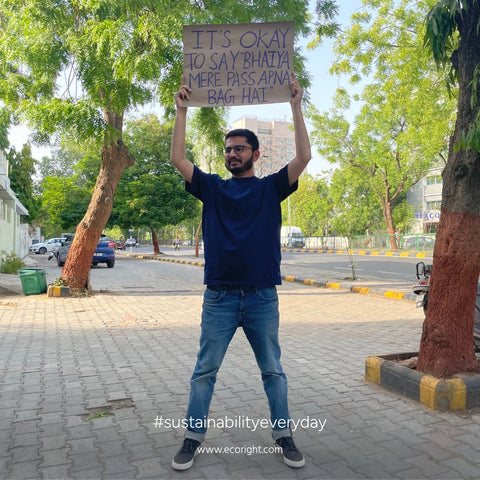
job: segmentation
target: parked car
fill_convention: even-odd
[[[104,235],[102,235],[97,245],[92,261],[92,265],[96,265],[100,263],[106,263],[108,268],[113,268],[115,264],[115,242]],[[73,240],[73,238],[58,249],[56,253],[57,265],[61,267],[65,264],[66,259]]]
[[[117,241],[115,245],[115,248],[121,250],[126,250],[126,245],[125,241],[121,240],[119,241]]]
[[[29,251],[36,254],[44,254],[48,252],[56,251],[65,241],[65,238],[61,237],[56,238],[52,238],[44,242],[39,242],[34,244],[30,247]]]
[[[126,247],[131,247],[129,246],[135,247],[137,243],[137,242],[135,238],[130,238],[126,240]]]
[[[433,250],[435,243],[435,237],[431,236],[420,236],[416,237],[410,237],[405,240],[404,247],[406,249],[429,250]]]
[[[300,228],[296,226],[282,226],[280,236],[281,241],[281,245],[288,248],[305,248],[305,239],[302,232]]]

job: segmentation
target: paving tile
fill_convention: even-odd
[[[0,478],[172,478],[180,477],[169,465],[183,438],[183,429],[163,429],[153,426],[156,415],[182,420],[185,412],[198,341],[202,297],[200,288],[192,294],[98,295],[86,298],[60,298],[50,301],[32,296],[16,297],[17,308],[2,326],[11,345],[0,353],[6,373],[0,379]],[[432,412],[409,400],[363,381],[364,362],[367,355],[412,350],[418,345],[422,315],[411,304],[324,289],[292,285],[280,287],[282,361],[289,380],[291,418],[320,418],[328,420],[322,433],[308,426],[298,428],[294,438],[308,460],[305,469],[294,470],[285,466],[280,455],[246,455],[210,454],[197,457],[194,468],[180,475],[186,479],[260,478],[331,479],[392,478],[476,478],[479,464],[480,412],[450,413]],[[268,418],[268,408],[255,359],[241,330],[233,339],[218,378],[211,410],[212,418],[247,415],[257,418]],[[204,444],[216,446],[272,445],[269,431],[211,428]],[[110,411],[107,416],[86,422],[81,418],[88,408],[101,407],[125,398],[132,398],[134,406]],[[29,334],[20,337],[15,333],[21,328]]]

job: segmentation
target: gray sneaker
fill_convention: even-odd
[[[302,468],[305,464],[305,459],[303,455],[297,448],[291,436],[285,436],[287,437],[282,437],[276,440],[276,444],[282,448],[283,453],[283,457],[285,464],[293,468]]]
[[[172,468],[176,470],[186,470],[192,467],[194,461],[194,457],[197,449],[201,442],[189,438],[185,438],[182,446],[177,453],[172,461]]]

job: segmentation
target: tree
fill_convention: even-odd
[[[41,211],[39,216],[42,221],[42,227],[51,235],[58,235],[59,232],[66,231],[70,232],[74,230],[83,217],[91,197],[91,188],[89,188],[79,181],[77,176],[67,177],[55,177],[51,176],[45,178],[42,184],[42,204]]]
[[[35,166],[36,161],[32,156],[30,144],[23,146],[19,153],[13,147],[7,156],[9,163],[9,176],[12,189],[21,203],[28,209],[29,215],[26,219],[29,224],[35,219],[40,207],[40,203],[38,199],[34,194],[33,187],[33,178],[36,172]]]
[[[476,0],[451,0],[438,2],[428,14],[426,41],[439,65],[450,67],[450,88],[458,88],[458,102],[457,119],[449,147],[448,161],[443,173],[443,194],[440,221],[434,251],[434,266],[430,286],[428,311],[423,327],[419,354],[418,369],[440,378],[449,377],[456,373],[479,371],[473,344],[473,329],[475,302],[480,268],[480,103],[478,94],[480,89],[480,2]]]
[[[346,236],[359,235],[380,230],[383,226],[383,217],[381,211],[381,205],[377,196],[371,195],[371,191],[365,172],[359,169],[353,168],[344,168],[340,169],[336,169],[332,176],[329,192],[332,200],[335,213],[330,222],[330,229],[338,234]]]
[[[365,10],[352,16],[352,27],[336,41],[335,47],[337,58],[332,68],[333,73],[350,75],[351,82],[358,83],[361,79],[365,84],[359,97],[361,108],[352,125],[345,119],[345,112],[351,105],[351,98],[346,91],[340,91],[333,111],[328,114],[313,113],[312,118],[316,129],[311,135],[319,146],[319,150],[329,161],[339,164],[341,168],[354,168],[362,170],[365,174],[362,179],[368,181],[369,189],[379,199],[386,228],[390,236],[392,250],[396,248],[393,210],[407,190],[423,177],[428,168],[440,160],[447,146],[447,134],[454,108],[434,66],[423,46],[424,27],[422,17],[426,12],[426,4],[433,4],[433,0],[419,3],[406,0],[395,2],[388,0],[364,0]],[[377,15],[374,19],[367,7],[373,8]]]
[[[173,93],[179,84],[182,65],[181,37],[183,24],[230,23],[265,21],[295,20],[297,33],[308,33],[306,0],[259,0],[255,2],[231,0],[216,2],[181,0],[151,0],[143,2],[124,0],[95,0],[88,2],[73,0],[0,0],[0,99],[15,112],[16,119],[27,121],[36,131],[39,141],[51,135],[70,136],[80,143],[91,136],[102,140],[102,162],[90,203],[84,217],[80,222],[62,274],[62,280],[73,288],[83,289],[88,283],[91,261],[95,248],[112,210],[114,193],[124,169],[135,162],[122,140],[123,126],[126,112],[156,99],[170,112],[174,107]],[[301,67],[297,56],[296,67]]]
[[[195,215],[198,209],[198,202],[185,191],[183,179],[170,162],[170,148],[172,128],[161,124],[158,118],[153,115],[146,115],[140,119],[127,124],[125,134],[125,141],[130,151],[136,159],[136,163],[126,171],[119,184],[115,199],[114,214],[116,222],[125,228],[132,227],[148,227],[152,234],[152,239],[155,253],[159,253],[159,248],[156,230],[170,224],[177,224]],[[186,154],[191,157],[191,153]]]
[[[306,174],[302,176],[298,189],[290,198],[290,202],[286,201],[282,203],[282,213],[283,223],[286,224],[290,215],[291,224],[299,227],[305,236],[323,236],[328,225],[329,219],[331,214],[332,206],[327,183],[325,179],[321,178],[314,178],[310,175]],[[290,204],[290,212],[287,211]]]

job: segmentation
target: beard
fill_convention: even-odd
[[[240,165],[239,165],[232,167],[230,164],[230,159],[226,160],[225,162],[225,166],[228,171],[234,175],[238,175],[247,171],[251,169],[253,165],[253,160],[254,156],[252,152],[252,156],[248,159],[244,161],[240,160],[236,160],[234,161],[241,162]]]

